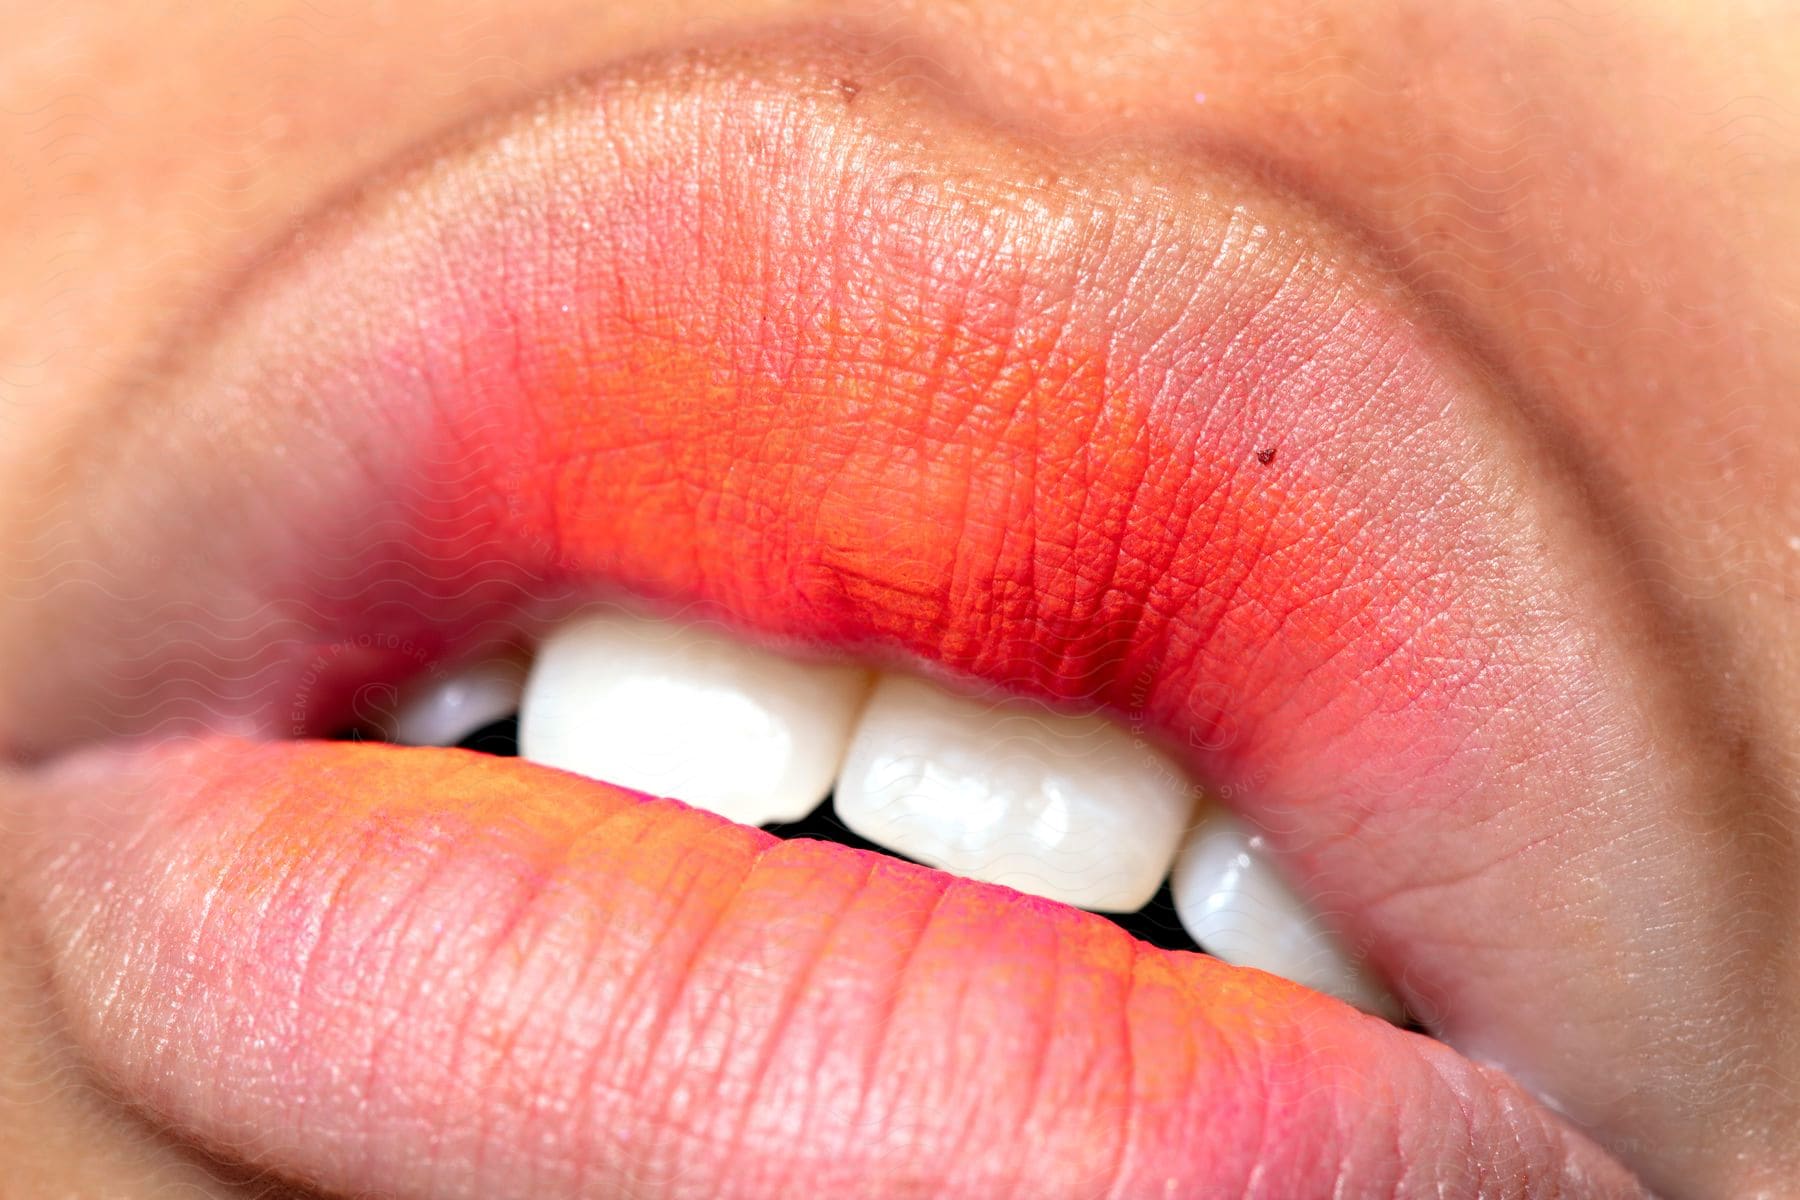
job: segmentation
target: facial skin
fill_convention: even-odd
[[[1582,1034],[1542,1055],[1462,1014],[1468,994],[1433,1019],[1452,1043],[1570,1104],[1587,1134],[1664,1195],[1800,1195],[1800,689],[1800,341],[1800,163],[1788,115],[1800,109],[1800,19],[1669,4],[1597,13],[1513,4],[1265,6],[991,2],[898,4],[843,28],[829,5],[420,2],[334,7],[271,1],[251,6],[40,4],[0,17],[0,491],[0,540],[43,564],[42,520],[76,488],[107,512],[59,555],[104,564],[190,519],[195,497],[296,428],[282,424],[299,405],[245,406],[242,393],[281,397],[278,370],[246,389],[193,390],[182,365],[215,352],[234,371],[282,306],[268,260],[297,222],[324,229],[400,156],[526,175],[541,158],[486,150],[457,131],[638,54],[770,28],[857,42],[889,65],[917,53],[955,98],[939,150],[964,153],[970,187],[1008,187],[1034,162],[1056,164],[1049,190],[1111,187],[1179,161],[1202,180],[1182,204],[1238,188],[1421,338],[1459,398],[1458,428],[1486,446],[1479,470],[1407,477],[1443,498],[1512,488],[1558,588],[1579,597],[1569,636],[1624,714],[1568,754],[1566,826],[1518,829],[1517,843],[1581,846],[1552,892],[1525,889],[1503,870],[1464,892],[1472,941],[1548,938],[1585,970],[1528,989]],[[38,890],[7,882],[40,868],[44,785],[23,760],[71,743],[52,672],[102,671],[114,609],[44,587],[25,571],[0,601],[0,745],[22,761],[0,781],[11,814],[0,835],[0,1167],[25,1195],[271,1195],[258,1160],[222,1168],[134,1093],[129,1071],[95,1072],[75,990],[105,976],[59,959]],[[880,92],[844,126],[877,145],[926,111]],[[1499,748],[1487,773],[1525,779],[1560,737],[1540,733]],[[179,454],[119,453],[122,427],[166,429]],[[1467,568],[1473,613],[1518,581]],[[609,527],[567,553],[599,560],[627,536]],[[196,436],[181,417],[212,403],[226,436]],[[1402,895],[1386,907],[1397,930],[1418,924]],[[1608,939],[1648,927],[1642,958]],[[249,533],[223,557],[255,555]],[[105,461],[104,488],[81,471]],[[1517,552],[1512,525],[1491,536]]]

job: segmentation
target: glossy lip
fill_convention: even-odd
[[[66,745],[104,694],[119,699],[108,732],[177,727],[315,733],[344,716],[355,684],[500,635],[529,599],[621,588],[791,644],[928,666],[1056,700],[1112,707],[1171,744],[1218,790],[1258,819],[1412,1002],[1464,1042],[1518,1062],[1522,992],[1457,941],[1462,927],[1402,895],[1507,861],[1571,799],[1556,781],[1625,724],[1531,520],[1486,447],[1479,392],[1361,265],[1314,254],[1305,213],[1244,183],[1144,151],[1030,149],[957,112],[953,89],[835,52],[761,47],[686,54],[612,73],[475,136],[471,147],[400,175],[258,274],[177,377],[196,387],[184,436],[256,439],[229,484],[165,474],[166,495],[91,493],[104,522],[228,504],[191,574],[208,592],[205,624],[169,651],[166,607],[106,645],[114,655],[0,721],[21,756]],[[1509,1182],[1621,1193],[1631,1186],[1573,1133],[1474,1066],[1319,1000],[1196,960],[1135,949],[1101,978],[1178,977],[1160,1033],[1204,1022],[1229,1046],[1218,999],[1242,988],[1289,1077],[1184,1077],[1175,1091],[1125,1094],[1127,1130],[1160,1129],[1107,1183],[1255,1177],[1270,1189],[1356,1177],[1368,1148],[1350,1140],[1316,1161],[1305,1137],[1256,1153],[1257,1122],[1232,1124],[1231,1160],[1175,1136],[1196,1097],[1249,1111],[1304,1093],[1302,1070],[1350,1080],[1308,1119],[1321,1122],[1405,1093],[1395,1128],[1420,1136],[1442,1079],[1475,1110],[1463,1148],[1405,1143],[1407,1187],[1472,1186],[1511,1138],[1542,1151]],[[62,839],[94,850],[85,867],[51,854],[42,877],[79,895],[101,879],[207,877],[219,813],[292,809],[296,775],[322,800],[321,836],[377,877],[400,871],[446,807],[383,809],[374,850],[360,790],[457,802],[486,814],[460,837],[499,840],[505,865],[548,854],[572,829],[518,831],[493,798],[564,789],[552,773],[414,754],[225,745],[168,768],[125,768],[163,812],[140,840]],[[216,1017],[254,1024],[277,1008],[286,946],[260,923],[271,899],[253,884],[200,898],[164,897],[101,921],[83,961],[114,965],[135,936],[162,947],[198,904],[247,936],[214,952],[246,985]],[[272,1112],[156,1094],[101,1014],[87,1014],[92,1051],[138,1100],[233,1149]],[[996,931],[1039,929],[1057,953],[1099,936],[1086,918],[974,890],[973,941],[1000,958]],[[357,1099],[324,1086],[342,1064],[305,1028],[284,1045],[326,1107]],[[847,977],[854,958],[796,952],[770,960],[809,987]],[[294,914],[327,920],[329,895],[286,867],[269,875]],[[718,825],[672,815],[665,866],[720,841]],[[803,847],[774,856],[822,888],[855,857]],[[1059,990],[1040,979],[984,1009],[994,1029]],[[966,1013],[943,1002],[918,1028],[954,1046]],[[323,968],[329,995],[356,992],[354,960]],[[668,1087],[685,1095],[707,1072],[700,1055]],[[160,1020],[204,1023],[199,993]],[[566,804],[616,805],[609,789],[585,787]],[[400,980],[425,991],[435,964],[425,956]],[[155,448],[123,420],[121,454]],[[450,906],[449,929],[483,914]],[[1023,1064],[1001,1084],[1031,1089]],[[302,1138],[299,1170],[321,1158]]]

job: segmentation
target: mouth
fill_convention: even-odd
[[[1638,1195],[1624,1170],[1500,1071],[1272,974],[1146,945],[1076,906],[1125,908],[1172,863],[1084,865],[1119,895],[981,876],[995,846],[950,856],[951,799],[925,842],[869,836],[960,874],[812,841],[781,841],[597,765],[318,740],[360,719],[369,696],[527,642],[559,647],[595,603],[622,600],[820,671],[850,671],[914,718],[973,688],[1103,726],[1260,830],[1280,871],[1430,1031],[1483,1060],[1540,1065],[1560,1047],[1532,992],[1557,960],[1469,934],[1620,829],[1599,816],[1573,828],[1570,787],[1632,721],[1581,611],[1583,579],[1552,554],[1479,380],[1349,241],[1295,200],[1188,147],[1053,145],[1015,136],[919,66],[798,40],[723,45],[626,63],[456,138],[332,209],[251,273],[155,374],[170,403],[113,411],[103,451],[64,465],[79,503],[54,518],[104,532],[106,573],[0,660],[40,690],[0,697],[3,748],[39,769],[17,821],[42,848],[25,877],[74,1038],[111,1088],[200,1142],[334,1190],[415,1196]],[[1545,1068],[1533,1088],[1594,1119],[1612,1102]],[[605,671],[592,667],[543,711],[582,710]],[[1608,933],[1592,909],[1567,914],[1574,953]],[[1137,802],[1097,794],[1082,799],[1096,820]],[[631,712],[573,716],[601,738]],[[219,467],[136,471],[147,457]],[[47,519],[38,548],[73,535]],[[684,733],[723,737],[695,713]]]

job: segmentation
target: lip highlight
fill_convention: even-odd
[[[221,509],[211,542],[141,538],[191,563],[182,587],[134,618],[72,602],[50,636],[0,652],[26,678],[59,656],[81,663],[0,720],[14,756],[46,757],[94,734],[323,734],[351,712],[356,688],[542,624],[585,599],[622,592],[795,649],[938,672],[1124,717],[1267,830],[1310,898],[1458,1048],[1513,1067],[1584,1122],[1603,1125],[1638,1102],[1635,1089],[1580,1067],[1585,1030],[1557,1023],[1543,979],[1663,960],[1632,914],[1658,908],[1663,875],[1628,871],[1612,907],[1546,904],[1532,948],[1470,935],[1468,916],[1563,892],[1566,861],[1645,863],[1638,812],[1587,813],[1567,780],[1643,739],[1583,610],[1581,582],[1553,562],[1474,381],[1367,265],[1288,198],[1150,148],[1040,147],[960,109],[947,82],[813,50],[759,46],[674,55],[589,80],[387,179],[262,267],[173,373],[190,385],[178,437],[227,447],[233,482],[166,472],[128,493],[105,482],[120,461],[159,447],[130,416],[86,466],[85,519],[125,542],[156,514]],[[1411,1195],[1631,1194],[1631,1185],[1593,1146],[1487,1069],[1269,978],[1143,948],[1076,912],[829,848],[795,846],[543,770],[457,755],[207,739],[83,781],[136,798],[143,836],[58,826],[33,888],[84,898],[69,926],[45,903],[56,958],[121,988],[121,1008],[78,1015],[95,1058],[129,1095],[213,1143],[251,1152],[256,1130],[286,1129],[295,1173],[335,1185],[457,1195],[382,1174],[417,1129],[489,1183],[543,1178],[552,1197],[619,1170],[675,1195],[777,1195],[793,1179],[835,1182],[828,1157],[919,1194],[984,1196],[1009,1179],[1046,1194],[1142,1196],[1156,1182],[1303,1196],[1345,1179]],[[241,1035],[231,1056],[268,1073],[237,1099],[158,1071],[130,1028]],[[862,1114],[831,1145],[774,1147],[835,1086]],[[282,1088],[334,1115],[374,1102],[388,1132],[302,1131]],[[154,986],[126,969],[133,944],[195,954]],[[194,637],[168,645],[169,614],[194,623]],[[1394,1123],[1346,1127],[1392,1103]],[[699,1097],[736,1087],[719,1117]]]

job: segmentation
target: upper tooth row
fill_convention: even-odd
[[[518,659],[492,659],[416,687],[402,700],[384,731],[399,742],[446,745],[517,709],[521,757],[637,790],[678,799],[752,826],[798,820],[834,791],[838,816],[853,832],[893,850],[948,871],[1100,911],[1135,911],[1170,877],[1177,914],[1197,942],[1226,961],[1266,969],[1390,1016],[1398,1006],[1341,951],[1332,935],[1275,874],[1258,838],[1222,810],[1200,801],[1184,773],[1163,754],[1102,715],[1066,715],[1028,701],[960,696],[919,678],[783,657],[713,628],[652,620],[608,608],[569,619],[542,642],[529,669]]]

